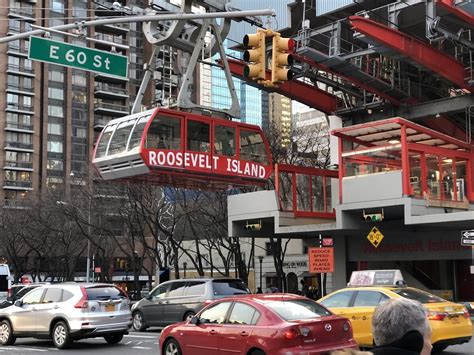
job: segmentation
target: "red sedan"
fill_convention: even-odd
[[[289,294],[262,294],[238,296],[224,299],[215,302],[203,309],[198,315],[187,321],[168,326],[161,332],[160,345],[163,355],[207,355],[228,353],[239,354],[262,355],[266,354],[270,355],[287,354],[297,355],[324,354],[334,350],[348,348],[358,348],[353,338],[351,323],[346,319],[335,315],[319,304],[307,298]]]

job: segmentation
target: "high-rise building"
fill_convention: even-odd
[[[29,38],[9,42],[0,48],[0,62],[4,63],[6,69],[0,84],[0,102],[2,102],[0,128],[4,134],[0,134],[0,164],[3,168],[0,172],[0,204],[13,207],[18,206],[30,191],[53,188],[67,189],[73,177],[91,178],[90,159],[96,135],[94,128],[99,129],[111,119],[128,114],[130,104],[133,100],[141,81],[143,64],[143,36],[140,23],[107,25],[85,28],[82,36],[69,36],[54,32],[49,33],[50,39],[84,47],[94,47],[101,50],[116,52],[130,57],[129,79],[119,79],[67,67],[44,63],[28,59]],[[128,1],[128,8],[113,6],[113,1],[69,0],[43,0],[31,1],[9,0],[9,6],[0,7],[0,37],[31,31],[33,25],[48,27],[105,16],[119,16],[132,9],[140,1]]]

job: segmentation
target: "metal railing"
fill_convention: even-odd
[[[96,82],[95,87],[95,91],[102,91],[113,94],[117,94],[129,96],[129,92],[127,89],[108,84],[109,83],[100,82]]]
[[[7,120],[6,124],[6,128],[16,129],[21,130],[25,130],[32,131],[34,130],[34,126],[31,124],[27,124],[15,122],[8,122]]]
[[[5,168],[14,168],[27,169],[31,169],[33,168],[33,164],[30,162],[11,161],[6,161],[5,164]]]
[[[28,143],[14,142],[7,141],[6,140],[5,145],[7,148],[13,148],[24,149],[33,150],[33,145],[32,143]]]

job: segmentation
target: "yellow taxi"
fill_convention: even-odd
[[[440,351],[451,345],[464,343],[470,341],[473,331],[469,311],[461,304],[456,304],[424,291],[406,286],[400,270],[367,270],[353,272],[348,287],[329,294],[317,301],[336,314],[347,318],[351,321],[355,340],[362,347],[373,347],[373,339],[371,330],[372,316],[377,305],[389,299],[403,297],[421,302],[428,311],[428,316],[432,329],[432,343],[434,352]]]

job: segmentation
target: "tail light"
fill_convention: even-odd
[[[13,296],[13,292],[11,288],[8,288],[8,298],[11,298]]]
[[[82,296],[78,303],[73,307],[81,309],[86,309],[89,307],[88,300],[87,292],[83,286],[80,287],[82,294]]]
[[[283,331],[283,337],[286,339],[291,340],[295,339],[300,335],[297,329],[293,328],[289,328],[289,329]]]
[[[470,318],[470,314],[467,308],[465,308],[463,314],[464,318]]]
[[[350,332],[351,330],[351,323],[347,321],[347,323],[346,321],[343,325],[343,330],[346,332]]]
[[[212,303],[214,301],[212,300],[206,300],[203,302],[204,306],[206,306]]]
[[[431,312],[428,313],[428,319],[430,320],[443,321],[447,314],[442,312],[429,311]]]

